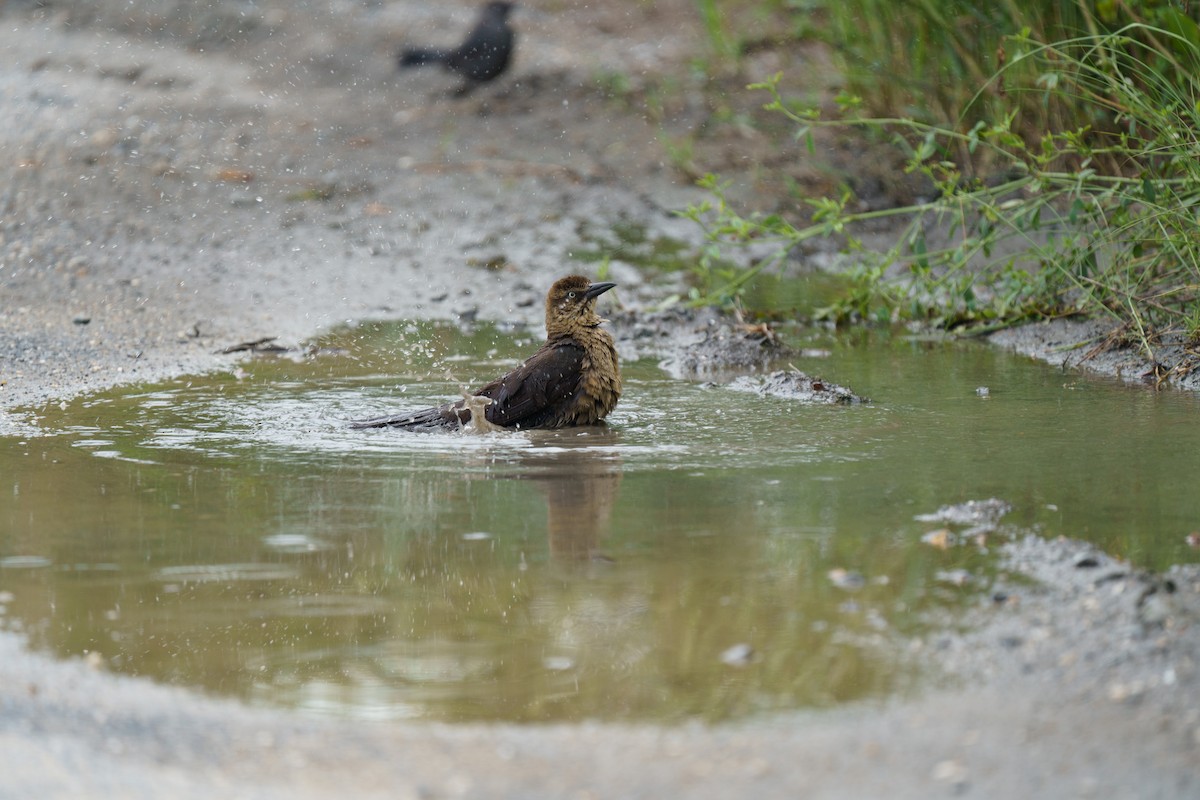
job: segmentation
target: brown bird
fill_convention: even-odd
[[[617,404],[622,388],[613,336],[599,326],[605,321],[595,312],[596,299],[616,285],[610,282],[591,283],[586,277],[575,275],[559,279],[550,289],[545,304],[547,341],[518,368],[472,393],[492,400],[484,408],[484,417],[493,425],[514,429],[557,428],[596,424],[605,418]],[[352,422],[354,428],[398,427],[413,430],[465,427],[471,420],[472,411],[466,399],[412,412]]]

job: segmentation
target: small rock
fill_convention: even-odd
[[[851,591],[861,589],[865,584],[865,580],[861,573],[850,571],[840,568],[830,569],[827,576],[834,586],[840,589]]]
[[[939,582],[948,583],[955,586],[963,586],[970,582],[974,579],[966,569],[956,569],[952,570],[938,571],[935,577]]]
[[[1176,590],[1175,584],[1169,580],[1152,583],[1144,589],[1137,601],[1137,615],[1140,622],[1146,627],[1162,627],[1173,614],[1173,605],[1171,596]]]
[[[575,665],[575,661],[569,657],[563,656],[550,656],[543,659],[543,667],[548,670],[553,671],[567,671],[573,669]]]
[[[937,763],[934,767],[931,776],[933,780],[942,783],[949,783],[957,786],[967,783],[968,771],[965,765],[960,760],[948,759]]]
[[[950,525],[994,528],[1002,517],[1010,511],[1012,507],[1006,502],[995,498],[979,501],[973,500],[958,504],[943,506],[933,513],[914,516],[915,521],[930,522],[938,522]]]
[[[925,534],[921,538],[921,542],[939,549],[948,549],[953,543],[953,536],[949,529],[943,528]]]
[[[720,658],[721,662],[729,666],[743,667],[749,665],[754,659],[755,653],[751,645],[744,643],[738,643],[728,648],[720,654]]]
[[[765,376],[741,376],[729,383],[728,388],[738,391],[750,392],[765,396],[778,397],[813,404],[860,404],[868,401],[844,387],[805,374],[795,369],[775,371]]]
[[[1140,682],[1135,681],[1130,683],[1114,683],[1109,686],[1108,693],[1108,698],[1114,702],[1119,702],[1133,701],[1139,699],[1146,689]]]

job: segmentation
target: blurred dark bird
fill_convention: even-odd
[[[401,69],[439,63],[447,70],[463,77],[465,81],[458,93],[463,94],[482,84],[495,79],[507,69],[513,52],[515,35],[508,23],[508,17],[514,6],[512,2],[489,2],[482,8],[477,23],[462,44],[452,50],[429,48],[413,48],[402,50],[398,60]]]
[[[547,340],[531,357],[511,372],[473,392],[474,396],[490,398],[490,404],[463,400],[417,411],[353,422],[353,428],[397,427],[413,430],[466,427],[472,420],[472,409],[482,409],[488,424],[514,429],[555,428],[597,424],[611,412],[620,398],[621,380],[613,337],[599,325],[604,321],[595,311],[597,297],[616,286],[610,282],[591,283],[586,277],[575,275],[558,280],[550,289],[545,304]]]

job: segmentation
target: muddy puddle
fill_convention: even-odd
[[[965,603],[985,602],[990,566],[986,540],[1015,529],[1085,538],[1147,567],[1197,559],[1184,540],[1200,518],[1195,472],[1200,443],[1197,398],[1071,376],[987,347],[876,336],[841,341],[820,333],[792,337],[811,354],[790,361],[872,398],[866,406],[812,407],[667,377],[650,361],[626,365],[626,393],[607,429],[474,435],[349,430],[345,420],[438,401],[500,373],[537,344],[531,332],[396,323],[331,334],[306,356],[252,359],[237,372],[89,396],[35,415],[49,436],[0,440],[0,625],[24,632],[33,647],[64,656],[86,656],[107,668],[269,705],[355,718],[537,721],[726,719],[763,711],[824,706],[906,690],[922,680],[904,661],[903,638]],[[999,532],[970,532],[921,517],[946,504],[991,496],[1012,504]]]

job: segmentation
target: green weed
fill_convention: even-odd
[[[964,66],[969,79],[1006,87],[991,116],[968,123],[962,114],[950,125],[911,116],[867,116],[863,98],[848,92],[838,99],[838,113],[831,118],[815,108],[796,107],[781,96],[776,79],[749,87],[769,94],[766,107],[790,119],[803,141],[821,126],[851,127],[890,138],[905,154],[908,172],[928,181],[930,201],[897,208],[858,212],[849,191],[807,200],[810,220],[802,225],[779,215],[744,214],[728,205],[720,181],[710,176],[701,182],[713,199],[690,208],[686,214],[707,229],[710,246],[706,256],[716,261],[729,245],[770,240],[778,243],[777,255],[735,274],[716,273],[703,262],[696,270],[699,286],[711,302],[725,302],[737,287],[812,237],[838,235],[858,265],[850,270],[851,289],[823,312],[836,321],[917,319],[946,328],[990,328],[1033,318],[1077,313],[1104,314],[1132,325],[1144,342],[1168,330],[1195,334],[1200,318],[1200,28],[1182,16],[1167,28],[1134,23],[1110,33],[1091,34],[1046,44],[1025,32],[1002,40],[1008,57],[995,74],[976,76],[977,66]],[[891,217],[905,227],[894,248],[878,257],[866,257],[855,234],[862,222]],[[1041,108],[1038,125],[1046,124],[1045,109],[1076,109],[1055,119],[1077,123],[1031,136],[1026,111],[1032,104]]]

